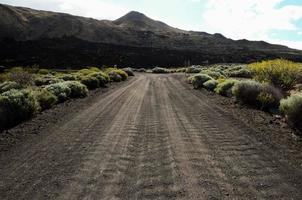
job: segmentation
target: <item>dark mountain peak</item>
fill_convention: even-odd
[[[117,25],[125,23],[144,22],[148,22],[153,21],[153,20],[149,18],[145,15],[139,12],[135,11],[132,11],[130,12],[118,19],[114,21]]]
[[[139,12],[135,11],[131,11],[122,17],[112,22],[115,24],[122,27],[125,27],[137,30],[144,31],[149,31],[170,32],[179,32],[180,30],[173,28],[162,22],[154,20]]]
[[[137,11],[132,11],[128,13],[127,14],[120,18],[121,20],[121,18],[129,20],[144,20],[149,19],[147,16],[142,13],[141,13]]]

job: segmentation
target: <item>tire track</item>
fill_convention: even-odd
[[[272,198],[280,199],[292,198],[297,199],[302,195],[299,187],[295,184],[298,181],[289,175],[294,174],[299,174],[299,172],[293,170],[289,173],[288,166],[285,172],[283,165],[273,155],[270,150],[265,148],[261,143],[247,135],[246,132],[250,132],[254,129],[245,126],[239,121],[229,114],[217,109],[201,99],[194,96],[184,89],[182,85],[176,80],[169,78],[168,88],[177,112],[182,116],[186,116],[189,122],[188,124],[193,124],[199,130],[205,130],[200,132],[199,140],[204,141],[208,146],[208,148],[212,155],[211,159],[217,166],[225,176],[229,185],[233,185],[234,189],[232,193],[228,192],[232,196],[238,196],[242,198],[259,198],[263,199]],[[179,93],[174,93],[175,89],[186,91]],[[179,105],[183,106],[180,109]],[[301,179],[299,183],[301,186]]]

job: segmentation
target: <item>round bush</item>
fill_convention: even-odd
[[[21,87],[18,83],[11,81],[6,81],[8,82],[4,82],[0,84],[0,93],[3,93],[8,91],[12,89],[20,89]]]
[[[44,69],[40,69],[39,71],[38,69],[38,74],[46,75],[50,73],[50,70]]]
[[[39,105],[33,94],[33,91],[28,89],[18,90],[13,89],[11,90],[6,92],[0,95],[0,129],[10,128],[11,127],[18,124],[18,123],[31,117],[38,111],[39,107]]]
[[[105,87],[106,84],[110,81],[110,77],[106,74],[102,72],[96,72],[89,75],[89,76],[97,78],[99,82],[99,87]]]
[[[45,76],[39,77],[34,80],[34,84],[37,86],[43,86],[57,83],[62,82],[62,79],[60,79],[52,75],[47,75]]]
[[[204,84],[203,82],[203,87],[208,90],[210,91],[214,91],[214,90],[218,84],[219,83],[215,80],[210,80],[206,81]]]
[[[69,97],[74,98],[82,98],[87,96],[88,95],[88,91],[87,87],[83,84],[79,82],[75,81],[66,81],[68,82],[63,82],[63,84],[67,86],[71,91]]]
[[[58,102],[58,100],[56,96],[47,90],[45,89],[40,89],[35,91],[34,90],[34,95],[38,102],[41,109],[41,110],[45,110],[50,108]]]
[[[92,90],[97,88],[100,87],[100,83],[98,79],[98,78],[91,76],[83,76],[85,77],[81,77],[81,83],[85,85],[89,90]]]
[[[281,100],[280,107],[280,111],[285,115],[288,122],[292,125],[299,129],[301,132],[302,128],[302,93],[298,93],[289,97],[286,99]]]
[[[134,76],[134,73],[132,68],[123,68],[122,70],[127,73],[128,76]]]
[[[247,69],[243,68],[235,71],[231,71],[226,74],[230,77],[246,78],[252,78],[252,73]]]
[[[122,81],[122,77],[117,73],[115,71],[111,71],[109,74],[110,80],[113,82],[121,82]]]
[[[166,68],[156,67],[152,69],[152,73],[156,73],[161,74],[169,73],[169,72]]]
[[[201,71],[201,73],[206,74],[210,76],[215,79],[220,78],[218,77],[222,76],[222,74],[218,72],[214,71],[206,70],[205,71]]]
[[[220,83],[219,83],[215,89],[215,92],[218,94],[225,96],[230,96],[232,95],[232,91],[231,91],[233,86],[240,81],[232,79],[228,79],[224,81]]]
[[[263,109],[266,108],[271,108],[279,106],[279,103],[282,96],[280,91],[277,89],[267,84],[263,84],[255,81],[243,81],[236,83],[232,89],[232,92],[234,96],[235,96],[237,100],[243,103],[260,107]]]
[[[203,84],[208,81],[214,79],[208,75],[204,74],[197,74],[195,75],[194,75],[190,77],[188,78],[190,79],[188,79],[191,84],[193,84],[194,89],[197,89],[203,87]]]
[[[77,79],[76,75],[70,74],[64,74],[60,76],[60,80],[61,79],[65,81],[73,81],[77,80]]]
[[[116,82],[122,81],[125,81],[128,77],[127,73],[120,69],[114,68],[107,68],[105,72],[109,75],[110,79],[111,79],[112,76],[115,80],[110,80]],[[116,77],[116,74],[120,76],[121,78],[121,79],[120,81],[117,75]]]
[[[188,67],[186,70],[186,73],[200,73],[201,71],[201,69],[197,67],[193,66],[190,66],[192,67]]]
[[[71,90],[67,85],[62,82],[63,83],[58,83],[49,85],[45,87],[46,90],[50,92],[57,97],[59,102],[62,102],[68,99],[69,95],[71,94]]]

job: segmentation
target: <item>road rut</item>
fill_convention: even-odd
[[[174,76],[167,75],[139,74],[130,81],[99,97],[93,104],[77,113],[68,121],[47,130],[48,134],[28,144],[22,144],[7,152],[2,152],[0,156],[0,199],[184,199],[302,199],[302,170],[294,168],[287,163],[286,158],[280,159],[275,152],[252,136],[254,129],[243,123],[233,115],[208,102],[205,96],[197,96],[185,88],[182,82]]]

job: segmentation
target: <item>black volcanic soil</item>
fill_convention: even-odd
[[[18,66],[30,66],[36,64],[48,68],[80,68],[84,66],[101,66],[103,65],[112,66],[116,65],[120,67],[128,66],[137,68],[144,67],[151,68],[155,66],[172,67],[184,66],[188,62],[193,65],[197,65],[203,63],[247,63],[257,61],[283,57],[295,61],[302,61],[301,54],[288,54],[281,51],[277,54],[273,51],[262,52],[253,50],[229,49],[225,51],[204,49],[198,51],[194,50],[173,50],[166,48],[136,47],[99,43],[94,43],[71,37],[62,37],[64,38],[42,39],[31,41],[16,41],[11,39],[7,39],[0,41],[0,65],[11,67]]]
[[[302,198],[301,142],[291,135],[291,131],[282,121],[263,112],[233,104],[232,99],[225,98],[203,91],[192,90],[185,82],[183,75],[168,75],[138,74],[135,78],[104,91],[96,91],[87,98],[66,103],[46,112],[38,117],[8,131],[12,135],[19,134],[23,135],[15,145],[1,149],[0,156],[0,199],[298,199]]]

